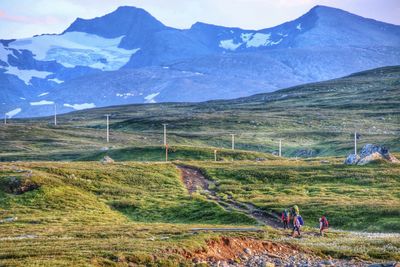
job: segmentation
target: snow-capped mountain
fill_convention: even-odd
[[[53,35],[47,34],[24,39],[0,41],[0,113],[10,117],[37,116],[52,114],[55,103],[59,112],[63,112],[101,106],[134,103],[151,103],[167,101],[199,101],[240,97],[262,92],[267,92],[294,85],[339,77],[358,71],[384,66],[400,64],[400,26],[393,25],[361,17],[339,9],[317,6],[297,19],[271,28],[259,30],[248,30],[218,26],[197,22],[189,29],[182,30],[166,26],[142,9],[131,7],[120,7],[115,11],[102,17],[86,20],[79,18],[61,34]]]

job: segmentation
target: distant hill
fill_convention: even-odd
[[[198,159],[213,158],[213,147],[220,151],[231,148],[231,133],[235,134],[235,149],[277,154],[279,139],[283,140],[283,156],[297,157],[336,156],[344,157],[353,151],[353,142],[354,130],[360,135],[359,148],[368,143],[379,144],[387,147],[393,152],[400,152],[400,66],[392,66],[353,74],[343,78],[303,85],[268,93],[230,100],[209,101],[200,103],[164,103],[115,106],[78,111],[58,116],[58,126],[54,127],[52,117],[11,120],[8,125],[0,125],[0,161],[29,159],[56,160],[99,159],[107,154],[116,159],[125,159],[146,160],[163,159],[163,123],[167,123],[168,142],[172,148],[171,157],[175,159]],[[106,144],[105,114],[110,114],[111,142]]]
[[[92,19],[77,19],[60,35],[43,35],[17,40],[3,40],[0,44],[0,113],[13,117],[41,116],[52,114],[56,103],[59,113],[93,107],[135,103],[176,102],[194,102],[215,99],[230,99],[265,92],[269,92],[290,86],[330,79],[373,68],[400,64],[400,26],[385,23],[361,17],[339,9],[323,6],[316,6],[299,18],[271,28],[259,30],[248,30],[211,25],[199,22],[194,24],[190,29],[176,29],[164,25],[143,9],[131,7],[121,7],[107,15]]]

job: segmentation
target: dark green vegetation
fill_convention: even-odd
[[[162,145],[162,123],[168,123],[168,143],[174,146],[209,147],[230,148],[231,137],[229,133],[236,133],[236,148],[270,153],[277,150],[279,138],[283,139],[283,156],[306,156],[325,155],[344,156],[352,151],[352,133],[356,130],[361,133],[360,146],[366,143],[375,143],[388,146],[392,151],[400,151],[400,67],[387,67],[356,74],[343,78],[320,83],[304,85],[278,91],[273,93],[256,95],[251,97],[227,101],[213,101],[195,104],[175,103],[119,106],[81,111],[59,116],[59,126],[55,127],[51,126],[52,118],[44,118],[24,120],[12,120],[10,125],[1,125],[0,138],[0,160],[73,160],[97,158],[101,147],[109,146],[118,151],[126,152],[125,148],[134,152],[120,156],[125,159],[140,160],[159,160],[159,154],[154,147]],[[109,145],[105,143],[105,114],[111,114],[111,141]],[[188,151],[192,149],[186,149],[186,154],[175,158],[183,160],[188,158],[199,159],[212,158],[212,155],[195,155]],[[149,149],[141,150],[133,147],[145,147]]]

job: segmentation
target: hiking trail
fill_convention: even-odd
[[[184,165],[176,165],[181,172],[181,178],[187,189],[190,195],[195,192],[199,192],[205,195],[208,199],[216,202],[227,211],[235,211],[243,213],[253,218],[261,225],[268,225],[282,230],[282,224],[279,216],[276,214],[264,211],[249,203],[240,202],[229,196],[227,200],[223,199],[217,195],[218,187],[215,182],[208,179],[204,176],[198,168]],[[400,237],[400,233],[374,233],[359,231],[348,231],[330,228],[329,232],[346,232],[358,237],[369,238]],[[307,235],[318,236],[318,232],[303,232],[302,235]],[[217,188],[216,190],[210,188]]]
[[[188,190],[189,194],[193,194],[195,192],[200,192],[204,194],[208,199],[216,202],[227,211],[235,211],[243,213],[253,218],[261,225],[267,225],[271,226],[275,228],[281,228],[281,224],[280,219],[277,215],[263,211],[251,204],[238,201],[230,197],[226,201],[217,195],[217,191],[209,188],[218,188],[213,181],[209,180],[203,175],[199,169],[192,167],[181,165],[177,165],[177,167],[181,172],[181,177],[183,182]]]

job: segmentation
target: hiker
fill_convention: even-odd
[[[296,231],[299,237],[300,236],[301,236],[300,228],[301,230],[301,228],[304,224],[304,222],[301,216],[302,215],[299,215],[295,216],[293,223],[294,224],[292,234],[293,237]]]
[[[282,213],[281,219],[282,219],[283,224],[283,228],[285,229],[289,229],[290,214],[289,213],[287,209],[285,209]]]
[[[319,221],[320,225],[320,235],[323,236],[324,236],[324,232],[328,230],[329,224],[328,220],[327,220],[326,216],[323,215],[320,219]]]
[[[299,214],[299,209],[297,205],[294,205],[292,208],[292,209],[294,216],[300,215]]]
[[[297,205],[294,205],[294,206],[290,208],[290,215],[292,219],[293,217],[293,226],[295,222],[294,221],[296,216],[299,215],[299,209]]]

